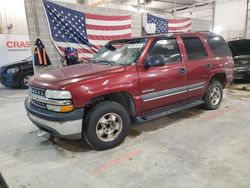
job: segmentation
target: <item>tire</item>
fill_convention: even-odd
[[[85,119],[83,126],[83,136],[89,145],[96,150],[104,150],[113,148],[121,144],[124,140],[128,134],[130,126],[130,117],[126,109],[120,104],[115,102],[110,101],[106,101],[98,104],[90,110]]]
[[[222,101],[223,97],[223,89],[222,85],[219,81],[215,80],[214,80],[209,84],[207,92],[204,97],[205,104],[205,108],[209,110],[213,110],[218,109]]]
[[[29,80],[33,75],[33,73],[26,73],[21,77],[20,82],[20,87],[24,89],[27,89],[28,88],[28,84]]]

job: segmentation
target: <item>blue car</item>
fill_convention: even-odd
[[[33,58],[29,57],[21,61],[16,62],[2,66],[0,72],[1,82],[3,86],[14,88],[22,88],[27,89],[28,87],[28,83],[30,79],[34,74],[32,59]]]

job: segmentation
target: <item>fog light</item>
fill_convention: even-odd
[[[47,104],[46,106],[48,110],[54,111],[57,112],[69,112],[73,110],[73,108],[74,110],[73,105],[61,106],[59,106]]]

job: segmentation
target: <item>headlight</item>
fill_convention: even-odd
[[[64,91],[50,90],[46,90],[45,95],[46,98],[53,99],[71,99],[72,97],[70,92],[68,91]]]
[[[9,69],[8,68],[6,72],[8,73],[6,74],[13,74],[19,71],[19,68],[10,68]]]

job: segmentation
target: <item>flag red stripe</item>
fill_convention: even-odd
[[[118,30],[129,29],[131,28],[131,24],[127,25],[119,26],[102,26],[96,25],[86,24],[86,29],[99,30]]]
[[[103,46],[104,45],[93,45],[94,50],[97,50],[95,52],[99,51]]]
[[[88,60],[86,61],[90,60],[90,58],[82,57],[79,59],[84,60]]]
[[[79,59],[84,63],[90,63],[90,60],[91,58],[80,57]]]
[[[95,52],[91,50],[89,50],[82,48],[83,49],[77,48],[77,51],[80,53],[87,53],[94,54]]]
[[[64,47],[58,46],[59,50],[62,52],[64,52]]]
[[[77,51],[80,53],[88,53],[92,54],[96,53],[96,51],[89,49],[90,50],[83,48],[77,48]],[[65,48],[61,46],[58,46],[59,50],[63,52],[64,52],[64,50]]]
[[[168,19],[168,23],[170,24],[181,23],[186,22],[192,20],[189,18],[185,18],[181,19]]]
[[[131,38],[131,32],[130,34],[118,35],[110,36],[106,36],[92,35],[88,35],[88,39],[95,40],[115,40],[120,39]]]
[[[116,21],[127,20],[131,19],[131,16],[107,16],[101,15],[89,14],[85,14],[85,18],[88,19],[98,20],[111,21]]]
[[[168,27],[168,30],[171,31],[176,31],[185,29],[191,26],[191,23],[188,24],[184,26],[178,27]]]
[[[93,54],[96,53],[96,52],[92,50],[88,50],[83,48],[77,48],[78,52],[81,53],[89,53]]]

